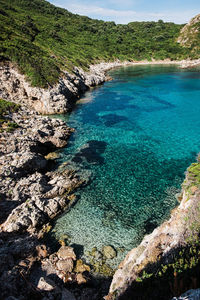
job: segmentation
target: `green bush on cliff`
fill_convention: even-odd
[[[17,128],[18,128],[18,125],[14,122],[10,122],[9,119],[9,114],[13,113],[14,112],[18,111],[20,105],[18,105],[12,102],[7,101],[0,99],[0,132],[4,130],[11,132]],[[4,125],[4,129],[3,127]]]
[[[168,58],[175,59],[180,59],[186,57],[189,52],[178,44],[176,40],[182,27],[173,23],[165,23],[161,20],[157,22],[132,22],[126,25],[117,25],[113,22],[107,22],[90,19],[90,18],[73,14],[64,9],[56,7],[44,0],[0,0],[0,56],[1,60],[10,60],[16,63],[22,72],[25,73],[33,85],[43,87],[54,84],[58,79],[62,69],[72,70],[73,65],[80,66],[86,70],[90,63],[95,63],[101,60],[110,61],[117,59],[123,60],[162,59]]]
[[[9,101],[7,101],[0,99],[0,117],[1,119],[6,115],[10,113],[15,112],[19,109],[20,105],[14,103]]]

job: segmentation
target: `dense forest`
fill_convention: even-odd
[[[117,25],[113,22],[106,22],[98,20],[94,20],[86,17],[73,14],[64,9],[56,7],[44,0],[0,0],[0,57],[1,61],[9,60],[17,64],[21,72],[25,74],[31,82],[33,86],[40,86],[44,87],[57,81],[62,70],[72,70],[74,65],[80,66],[85,70],[91,64],[102,60],[107,61],[111,61],[117,59],[123,60],[162,59],[169,58],[173,60],[187,57],[190,52],[188,48],[185,48],[176,42],[183,25],[177,25],[173,23],[166,23],[161,20],[157,22],[132,22],[126,25]]]

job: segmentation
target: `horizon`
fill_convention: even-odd
[[[195,17],[198,14],[200,14],[200,4],[199,0],[191,0],[188,4],[188,0],[168,0],[167,2],[163,0],[155,0],[150,3],[148,0],[101,0],[77,0],[73,1],[67,0],[49,0],[50,3],[56,6],[64,8],[73,13],[89,17],[93,19],[97,19],[105,21],[113,21],[117,24],[127,24],[131,22],[138,21],[157,21],[161,19],[165,22],[172,22],[178,24],[184,24],[189,22],[191,18]]]

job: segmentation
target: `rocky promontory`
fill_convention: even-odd
[[[39,292],[37,288],[33,288],[30,282],[27,285],[27,276],[35,262],[47,256],[46,246],[42,245],[39,239],[43,236],[44,232],[48,231],[48,222],[65,210],[70,209],[76,201],[76,197],[73,192],[80,186],[87,183],[88,178],[82,176],[65,164],[60,167],[55,169],[55,165],[52,159],[57,156],[50,153],[65,146],[69,137],[73,130],[67,126],[63,121],[46,117],[42,117],[35,112],[30,110],[27,106],[23,106],[2,100],[0,100],[0,166],[0,220],[1,224],[0,229],[0,291],[1,299],[8,299],[20,296],[20,299],[26,299],[30,296],[34,299],[42,299],[44,295]]]

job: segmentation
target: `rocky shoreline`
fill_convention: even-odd
[[[99,279],[94,278],[91,272],[91,267],[82,261],[78,253],[71,247],[66,245],[64,239],[59,242],[51,238],[53,246],[50,250],[45,241],[46,235],[51,228],[51,221],[62,212],[68,210],[76,203],[77,199],[74,193],[76,189],[88,183],[89,177],[87,173],[75,170],[65,162],[58,169],[53,160],[56,156],[54,151],[65,146],[73,129],[68,127],[63,121],[47,117],[42,117],[37,113],[24,106],[19,106],[16,111],[4,113],[4,122],[0,127],[0,160],[1,164],[0,173],[1,178],[0,187],[0,217],[1,221],[0,232],[0,294],[2,300],[49,299],[73,300],[100,299],[107,293],[111,278],[106,279],[100,275]],[[102,250],[102,254],[94,249],[91,254],[91,258],[98,256],[99,262],[98,267],[111,276],[112,269],[106,268],[105,262],[116,255],[115,250],[109,246],[105,246]],[[16,124],[14,130],[8,130],[8,122]]]
[[[29,295],[35,296],[35,292],[38,299],[42,299],[44,295],[38,298],[37,292],[33,290],[31,286],[26,284],[27,276],[33,264],[42,258],[47,257],[47,251],[46,246],[41,245],[39,240],[48,229],[47,223],[63,211],[68,209],[76,203],[76,197],[73,193],[75,189],[82,185],[87,183],[88,178],[84,178],[68,167],[64,166],[55,171],[51,171],[53,162],[47,159],[53,157],[48,153],[65,146],[70,135],[73,130],[67,126],[63,121],[39,116],[38,113],[31,111],[26,107],[21,107],[15,112],[9,112],[4,116],[5,120],[1,128],[0,137],[1,142],[0,147],[0,174],[1,178],[0,185],[0,217],[1,221],[0,234],[0,255],[1,259],[0,266],[0,283],[1,299],[6,299],[11,295],[20,299],[28,299]],[[15,123],[17,128],[11,131],[7,130],[6,123],[7,121]]]
[[[40,116],[39,113],[46,114],[64,113],[71,110],[77,98],[89,88],[100,84],[109,79],[105,72],[112,68],[129,65],[134,65],[139,63],[121,62],[103,63],[90,67],[90,72],[86,73],[76,68],[73,75],[63,71],[63,76],[55,87],[44,89],[31,87],[24,76],[20,74],[10,62],[0,66],[0,97],[21,104],[17,112],[8,112],[6,116],[7,121],[16,124],[16,128],[12,131],[8,131],[4,122],[0,132],[0,175],[1,179],[0,186],[0,217],[1,221],[0,238],[0,255],[1,259],[0,282],[1,299],[13,300],[37,299],[81,299],[102,299],[102,296],[107,294],[109,281],[105,280],[98,285],[92,278],[90,274],[90,267],[76,257],[73,249],[66,246],[61,240],[62,248],[53,254],[40,240],[49,229],[48,223],[61,213],[74,205],[77,201],[74,191],[89,181],[88,177],[64,164],[60,169],[53,170],[54,165],[52,152],[67,145],[67,140],[73,131],[63,121],[47,117]],[[142,259],[146,259],[149,254],[143,251],[153,251],[153,246],[157,247],[155,240],[159,240],[162,229],[158,228],[144,240],[144,244],[129,254],[115,275],[110,290],[109,299],[120,290],[119,296],[134,280],[141,268],[135,268],[135,263],[143,266]],[[164,223],[160,228],[165,228],[167,240],[163,242],[166,246],[162,253],[166,253],[166,249],[174,245],[172,241],[175,237],[178,244],[180,236],[172,235],[171,239],[168,239],[168,233],[177,223],[177,213],[175,213],[169,221]],[[195,62],[175,62],[165,61],[164,64],[177,64],[190,67]],[[181,213],[186,212],[188,202],[182,199],[181,206],[177,209]],[[66,257],[59,256],[63,250]],[[66,285],[71,289],[73,293],[66,289]],[[151,64],[157,64],[162,62],[152,62]],[[199,191],[195,190],[195,198]],[[143,64],[149,64],[148,62],[139,62]],[[49,274],[53,279],[49,281]],[[199,65],[199,60],[195,63]]]
[[[74,68],[73,74],[63,71],[58,83],[54,86],[50,86],[46,89],[33,87],[28,83],[25,76],[19,73],[18,69],[10,62],[0,64],[0,98],[18,103],[23,104],[42,114],[59,114],[68,112],[73,108],[77,99],[87,90],[91,87],[98,86],[111,78],[105,74],[107,71],[113,68],[126,66],[154,64],[177,64],[182,68],[186,68],[198,66],[200,64],[199,60],[194,60],[172,61],[167,59],[162,61],[150,61],[152,62],[144,61],[134,62],[126,61],[122,62],[118,61],[107,63],[103,62],[96,65],[91,65],[88,73],[79,68]]]
[[[89,176],[65,163],[57,169],[53,159],[57,156],[54,151],[67,145],[67,141],[73,129],[68,127],[63,121],[38,115],[41,113],[49,114],[68,111],[73,105],[76,99],[88,88],[103,83],[106,79],[105,73],[94,68],[91,74],[85,76],[77,69],[73,70],[76,75],[65,74],[66,78],[61,80],[56,87],[45,90],[30,87],[24,76],[18,73],[16,68],[8,63],[1,67],[1,97],[19,104],[17,111],[7,111],[0,123],[0,162],[1,166],[0,171],[1,180],[0,185],[0,217],[1,221],[0,232],[0,254],[2,258],[0,274],[0,289],[1,299],[29,299],[58,299],[75,299],[72,293],[66,290],[65,283],[75,285],[75,291],[78,287],[77,299],[88,299],[88,295],[100,299],[107,293],[108,285],[105,290],[101,291],[107,283],[100,280],[100,287],[96,281],[92,285],[89,273],[90,267],[84,264],[81,260],[77,259],[73,249],[62,244],[61,248],[73,254],[73,258],[62,259],[56,252],[52,255],[51,251],[42,243],[41,239],[50,228],[49,222],[62,212],[71,208],[77,201],[74,191],[81,186],[88,183]],[[84,285],[89,281],[89,287],[82,289],[79,285]],[[49,271],[54,280],[49,282]],[[108,68],[119,65],[115,63]],[[40,272],[48,274],[44,277]],[[14,124],[10,131],[10,124]],[[56,94],[60,100],[55,99]],[[87,272],[85,277],[81,274]],[[36,100],[37,97],[43,100]]]

